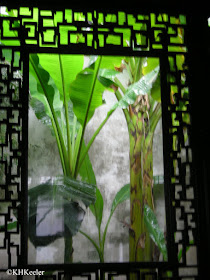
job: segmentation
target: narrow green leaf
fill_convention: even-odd
[[[104,248],[106,237],[107,232],[109,224],[111,220],[112,216],[114,213],[118,205],[123,202],[130,198],[130,184],[127,184],[121,188],[117,193],[112,203],[110,214],[107,222],[105,228],[103,235],[102,244],[102,251],[104,255]]]
[[[78,155],[80,144],[81,140],[82,141],[81,137],[82,139],[82,134],[83,128],[81,124],[80,125],[80,126],[77,134],[74,148],[73,153],[73,159],[72,170],[72,174],[76,173],[75,172],[76,165],[77,161]]]
[[[92,165],[90,160],[89,157],[88,152],[85,157],[79,170],[79,173],[83,182],[87,182],[91,184],[96,185],[96,180]],[[82,148],[82,153],[86,150],[86,146],[84,141],[83,139]]]
[[[96,137],[99,133],[105,124],[106,123],[113,112],[113,110],[101,123],[94,133],[90,140],[85,149],[84,148],[80,157],[79,162],[78,170],[80,170],[81,166],[82,165],[85,158],[88,153],[89,150],[92,144]]]
[[[95,216],[96,220],[96,224],[100,232],[101,221],[102,223],[103,211],[103,198],[98,188],[96,190],[96,200],[95,204],[90,205],[89,207],[94,216]]]
[[[80,230],[78,231],[89,240],[95,248],[98,254],[100,261],[100,262],[104,262],[103,256],[101,254],[100,248],[99,247],[96,243],[89,235],[84,232]]]
[[[81,77],[86,77],[89,87],[85,91],[89,93],[88,94],[86,98],[87,101],[85,105],[85,109],[83,113],[83,117],[84,117],[81,123],[82,125],[82,134],[81,139],[83,139],[86,127],[86,126],[88,122],[92,116],[97,106],[94,104],[95,98],[95,96],[99,96],[94,94],[95,90],[95,87],[97,79],[98,72],[100,68],[102,57],[98,57],[100,58],[96,64],[95,62],[87,67],[82,73]],[[75,171],[74,177],[75,176],[76,178],[79,171],[80,165],[79,167],[80,162],[80,158],[82,145],[82,143],[80,140],[80,144],[76,162]],[[102,101],[102,96],[99,102],[100,104]],[[76,84],[78,85],[78,79]],[[89,76],[90,75],[91,73],[92,77]],[[80,112],[81,110],[83,108],[80,108]],[[82,92],[84,92],[83,89]],[[76,93],[73,91],[72,91],[72,92]],[[80,72],[79,75],[81,74]],[[89,79],[88,76],[90,77]]]
[[[117,193],[115,196],[114,200],[113,200],[111,208],[111,212],[114,212],[118,205],[123,202],[130,198],[130,184],[127,184],[121,188]]]
[[[164,236],[164,235],[158,224],[157,218],[152,210],[148,205],[144,205],[144,221],[146,225],[148,231],[151,238],[158,247],[160,251],[163,255],[164,260],[166,261],[167,259],[167,251],[166,242]]]

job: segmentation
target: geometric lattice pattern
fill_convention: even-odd
[[[119,12],[105,13],[101,11],[89,11],[84,12],[76,10],[76,11],[68,9],[55,11],[56,10],[44,10],[36,8],[21,8],[14,10],[13,16],[5,18],[1,18],[1,39],[8,41],[12,40],[13,44],[20,45],[20,36],[21,38],[21,44],[45,48],[49,47],[54,48],[60,47],[78,51],[79,48],[82,52],[88,49],[92,51],[108,48],[119,53],[120,49],[134,52],[144,48],[148,51],[155,50],[159,50],[163,48],[161,40],[162,35],[166,30],[168,37],[168,51],[173,51],[176,46],[182,46],[182,52],[186,52],[186,48],[180,40],[179,35],[180,30],[184,33],[185,22],[180,23],[176,17],[165,15],[156,15],[152,13],[146,14],[128,14],[124,12]],[[4,36],[3,27],[7,26],[11,32],[11,36]],[[159,35],[157,39],[156,33]],[[17,19],[19,20],[17,25]]]
[[[1,242],[0,247],[6,256],[2,265],[7,267],[13,265],[17,265],[17,260],[16,256],[20,255],[20,229],[19,224],[14,228],[9,229],[7,225],[12,222],[12,213],[16,210],[20,200],[21,190],[21,167],[22,145],[22,100],[21,95],[23,94],[22,89],[22,78],[20,72],[22,69],[22,63],[20,57],[20,53],[11,49],[3,49],[0,53],[0,135],[1,139],[0,146],[0,170],[1,174],[0,189],[1,210],[0,214],[1,224],[3,228],[3,233],[1,236]],[[7,61],[10,60],[10,65],[5,61],[5,57],[7,57]],[[7,254],[9,259],[6,261]]]
[[[110,279],[129,279],[131,273],[137,275],[137,279],[197,279],[198,267],[196,254],[197,248],[197,218],[198,212],[196,208],[192,166],[190,93],[188,84],[187,47],[184,42],[180,40],[180,31],[184,37],[186,30],[186,24],[184,16],[180,16],[181,20],[176,16],[151,13],[127,13],[123,11],[119,11],[108,13],[98,9],[86,11],[69,9],[52,10],[25,7],[15,9],[11,17],[0,17],[0,40],[10,46],[8,50],[2,46],[0,53],[0,169],[1,174],[0,191],[0,200],[3,205],[0,210],[1,231],[0,250],[5,262],[1,268],[4,272],[9,266],[17,267],[24,253],[20,246],[24,240],[19,229],[25,219],[19,219],[24,215],[19,209],[17,226],[13,229],[8,229],[7,224],[12,222],[12,212],[16,210],[19,203],[23,200],[26,189],[27,170],[22,170],[25,163],[24,157],[26,146],[23,145],[23,139],[27,139],[27,122],[24,122],[23,105],[27,100],[27,81],[27,76],[23,70],[27,55],[31,51],[37,52],[44,48],[46,52],[56,52],[58,48],[64,52],[76,53],[123,54],[160,57],[163,113],[164,125],[164,136],[165,186],[167,214],[167,237],[169,262],[162,264],[156,263],[114,264],[96,265],[87,267],[82,265],[65,267],[69,271],[72,279]],[[31,276],[31,279],[45,279],[62,280],[64,273],[61,266],[52,276]],[[187,251],[192,252],[195,256],[194,260],[188,260]],[[44,270],[53,271],[50,265],[44,267]],[[10,64],[5,63],[5,55],[9,59]],[[4,30],[9,30],[10,36],[6,36]],[[26,279],[20,275],[18,279]],[[175,47],[179,47],[179,53]]]

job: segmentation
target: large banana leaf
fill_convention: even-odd
[[[94,114],[95,109],[103,104],[102,98],[102,94],[104,90],[104,84],[99,82],[96,78],[104,77],[105,80],[107,78],[101,74],[103,70],[107,68],[116,66],[117,68],[121,63],[122,57],[105,56],[95,59],[98,57],[90,57],[90,60],[87,66],[78,74],[76,78],[73,82],[70,87],[70,97],[73,103],[74,112],[78,119],[83,126],[86,120],[87,124],[88,122]],[[119,73],[114,70],[113,72]]]
[[[41,102],[44,106],[47,115],[51,118],[53,118],[53,116],[52,112],[54,109],[54,97],[59,94],[57,89],[54,84],[48,72],[40,65],[39,61],[39,57],[35,54],[31,54],[30,57],[30,62],[29,66],[30,74],[29,84],[30,92],[32,97],[35,98]],[[60,104],[57,104],[58,107],[61,107]]]
[[[116,108],[120,108],[124,109],[131,105],[136,101],[136,97],[140,95],[144,95],[149,93],[151,91],[152,87],[158,76],[159,70],[159,66],[156,67],[156,68],[149,73],[144,76],[137,82],[129,86],[126,91],[122,98],[116,103],[114,105],[111,109],[109,113],[114,111]]]
[[[55,134],[52,126],[52,121],[47,112],[43,103],[38,100],[38,99],[31,97],[35,95],[31,95],[30,105],[34,112],[38,120],[42,122],[44,124],[50,127],[52,135],[54,135]],[[66,147],[67,145],[67,131],[66,124],[65,111],[63,106],[63,102],[57,101],[56,103],[56,96],[54,96],[54,102],[55,114],[57,119],[64,139],[65,145]],[[77,121],[76,125],[74,123],[73,103],[70,101],[68,103],[68,114],[69,126],[71,134],[71,138],[74,127],[74,125],[76,126],[75,128],[75,132],[77,133],[79,129],[80,125]]]
[[[60,237],[62,237],[66,234],[65,227],[68,228],[68,234],[73,237],[78,231],[84,218],[85,210],[75,201],[79,201],[84,203],[86,207],[95,202],[96,196],[96,187],[93,185],[85,183],[63,176],[57,176],[54,180],[50,180],[29,190],[29,237],[34,246],[45,246]]]
[[[45,195],[49,194],[49,196],[54,196],[51,198],[55,199],[55,195],[61,196],[66,199],[70,201],[73,200],[82,201],[85,205],[87,207],[91,204],[95,202],[96,198],[96,187],[95,185],[79,181],[66,176],[57,176],[52,181],[52,179],[43,184],[37,186],[29,190],[29,195],[31,199],[35,199],[40,195]]]
[[[89,63],[87,67],[78,73],[75,80],[71,83],[70,88],[70,98],[73,104],[73,108],[74,112],[77,117],[78,120],[84,128],[86,125],[93,115],[95,110],[98,106],[102,105],[102,94],[94,90],[97,74],[99,67],[99,60],[101,59],[95,60],[91,59],[91,63]]]
[[[59,91],[61,100],[64,100],[64,96],[65,94],[68,102],[69,99],[69,93],[70,85],[74,80],[76,77],[77,73],[78,73],[82,70],[84,61],[84,56],[82,55],[51,54],[38,54],[40,63],[45,70],[49,73]]]

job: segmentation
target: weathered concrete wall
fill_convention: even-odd
[[[104,211],[103,220],[101,228],[103,232],[106,223],[110,212],[112,202],[117,191],[123,186],[129,182],[129,138],[125,119],[122,110],[118,108],[111,117],[95,140],[93,145],[90,150],[89,154],[97,180],[97,184],[102,194],[104,201]],[[32,111],[30,111],[29,144],[29,179],[30,187],[35,186],[48,178],[62,173],[59,157],[54,137],[51,134],[50,129],[38,122]],[[109,262],[115,261],[129,261],[128,228],[124,226],[125,222],[129,225],[129,210],[130,212],[129,200],[119,206],[111,220],[107,235],[105,254],[105,260]],[[38,248],[36,253],[34,247],[30,245],[30,262],[37,262],[41,263],[54,262],[63,262],[63,240],[57,240],[47,248]],[[78,233],[74,238],[74,262],[82,261],[84,262],[91,261],[99,261],[96,251],[92,244],[84,237]],[[94,116],[88,124],[85,136],[86,144],[92,135],[106,115],[111,106],[117,101],[113,93],[106,91],[104,94],[106,104],[97,109]],[[159,125],[154,139],[154,175],[159,175],[163,174],[162,155],[162,140],[161,125]],[[98,241],[98,233],[92,213],[88,210],[82,225],[82,230],[90,235],[96,241]],[[163,196],[157,204],[157,212],[162,228],[164,228],[165,220]]]

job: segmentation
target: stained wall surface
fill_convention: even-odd
[[[123,186],[129,182],[129,137],[126,122],[123,113],[121,109],[117,109],[100,132],[90,150],[89,155],[97,181],[97,185],[101,192],[104,200],[104,208],[103,219],[101,228],[103,233],[104,228],[109,216],[112,202],[117,191]],[[54,137],[52,135],[50,129],[39,122],[31,109],[29,115],[30,122],[29,131],[29,187],[35,186],[51,177],[62,173],[59,157]],[[116,262],[129,261],[129,235],[128,231],[130,207],[129,200],[118,206],[118,207],[111,220],[107,235],[105,250],[105,261],[110,262],[114,261]],[[35,249],[32,244],[30,247],[29,258],[30,262],[49,263],[59,261],[63,258],[63,240],[59,239],[46,248],[42,247]],[[99,261],[97,253],[94,247],[85,237],[79,233],[73,238],[74,256],[74,262],[80,262]],[[85,135],[86,144],[104,118],[111,107],[116,101],[115,95],[107,90],[103,96],[107,103],[96,109],[93,117],[88,124]],[[163,175],[162,135],[160,122],[157,127],[154,139],[154,175]],[[85,218],[82,224],[82,230],[90,235],[96,241],[98,241],[98,233],[94,218],[90,210],[87,210]],[[158,219],[161,227],[165,231],[165,215],[164,198],[163,193],[159,193],[156,205]]]

